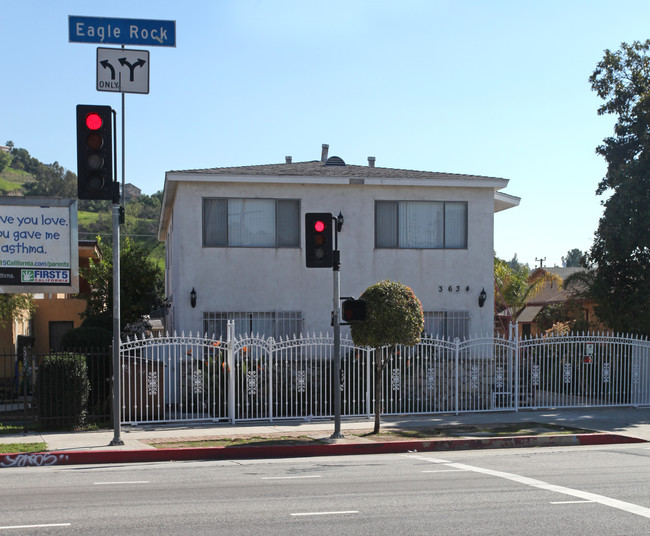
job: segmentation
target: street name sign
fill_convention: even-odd
[[[134,50],[105,48],[97,47],[97,91],[149,94],[149,50]]]
[[[134,19],[69,16],[69,42],[129,45],[134,46],[157,46],[176,47],[176,21]]]

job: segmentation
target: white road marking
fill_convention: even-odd
[[[425,470],[421,472],[424,473],[438,473],[457,472],[463,472],[466,470],[460,469],[440,469],[438,470]]]
[[[313,516],[330,515],[353,514],[358,514],[360,511],[355,511],[349,510],[351,511],[339,511],[319,512],[315,512],[295,513],[291,513],[291,516]]]
[[[572,501],[551,501],[550,504],[558,505],[565,504],[580,504],[593,503],[593,501],[587,500],[574,500]]]
[[[37,524],[27,525],[5,526],[0,526],[0,530],[20,529],[33,528],[39,528],[58,527],[71,526],[71,523],[58,523],[54,524]]]
[[[571,496],[587,501],[594,502],[647,518],[650,518],[650,508],[619,500],[597,494],[574,489],[552,484],[539,480],[507,472],[492,470],[474,466],[458,463],[453,463],[436,458],[428,458],[424,456],[412,456],[404,453],[402,456],[414,458],[438,464],[443,464],[448,467],[487,475],[508,480],[540,489],[546,490]]]
[[[281,476],[275,477],[262,477],[262,480],[275,480],[296,479],[304,479],[317,478],[321,478],[321,475],[303,475],[301,476],[285,476],[279,477]]]
[[[149,481],[117,481],[113,482],[94,482],[94,485],[116,485],[135,484],[146,484],[151,482]]]

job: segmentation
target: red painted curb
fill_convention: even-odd
[[[482,449],[487,448],[510,448],[644,443],[643,439],[608,433],[588,433],[563,435],[444,439],[427,441],[401,441],[374,443],[346,443],[315,445],[214,447],[132,450],[96,450],[60,451],[37,453],[0,454],[0,467],[8,467],[147,462],[202,460],[254,459],[373,454],[409,452],[425,452]]]

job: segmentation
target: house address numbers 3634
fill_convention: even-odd
[[[441,292],[458,293],[462,291],[469,293],[470,289],[470,285],[438,285],[438,292],[443,293]]]

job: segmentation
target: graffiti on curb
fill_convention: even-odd
[[[0,467],[13,467],[36,466],[47,466],[54,465],[63,461],[67,461],[68,456],[63,454],[43,453],[38,453],[34,454],[30,453],[28,454],[5,455],[0,463]]]

